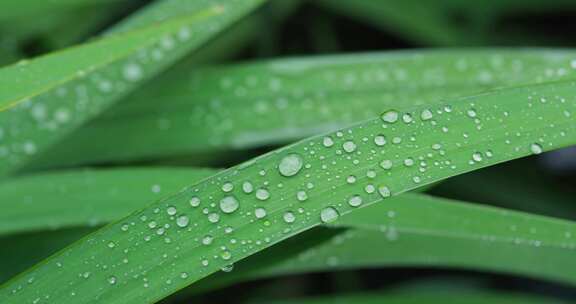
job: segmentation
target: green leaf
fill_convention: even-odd
[[[151,158],[218,150],[247,148],[282,143],[333,130],[376,116],[385,108],[407,109],[416,105],[440,103],[450,98],[507,86],[574,78],[574,52],[538,49],[515,50],[509,49],[479,49],[475,50],[451,50],[409,51],[283,59],[207,69],[182,69],[144,89],[74,134],[36,161],[32,167],[49,167],[90,162]],[[194,140],[180,140],[189,137],[190,130],[194,130]],[[104,138],[107,144],[92,140],[92,138]],[[108,149],[120,145],[124,149]],[[169,100],[162,103],[157,100]]]
[[[94,226],[108,223],[121,218],[135,210],[144,207],[146,203],[178,191],[183,187],[215,173],[217,171],[206,169],[162,168],[132,168],[128,169],[92,170],[76,170],[19,177],[8,180],[0,184],[0,235],[40,230],[59,229],[81,226]]]
[[[105,38],[79,46],[0,69],[0,116],[3,144],[0,150],[0,173],[7,173],[22,165],[36,154],[53,144],[80,124],[93,117],[119,98],[123,96],[191,50],[198,47],[221,30],[260,4],[261,0],[247,0],[227,1],[211,0],[188,2],[177,0],[167,0],[155,4],[140,14],[120,24]]]
[[[360,206],[367,206],[386,198],[452,176],[509,160],[576,143],[576,128],[574,112],[576,108],[576,83],[569,81],[501,90],[453,101],[446,104],[413,108],[409,111],[386,110],[382,116],[332,134],[312,138],[270,153],[212,176],[172,196],[147,207],[88,236],[2,286],[0,296],[3,303],[21,303],[47,297],[57,303],[101,301],[108,303],[148,303],[156,301],[218,270],[298,233],[324,222],[328,223],[358,208],[357,194],[362,200]],[[89,273],[85,279],[78,279],[82,273]],[[70,299],[71,291],[77,296]]]
[[[576,245],[573,237],[576,233],[576,223],[537,215],[416,194],[407,193],[343,216],[332,226],[350,229],[331,232],[322,230],[304,234],[296,240],[277,245],[240,263],[233,273],[216,275],[200,282],[192,288],[197,292],[213,289],[243,281],[286,275],[322,271],[383,267],[418,266],[479,270],[520,275],[556,281],[576,286],[576,275],[563,269],[575,263],[572,252]]]

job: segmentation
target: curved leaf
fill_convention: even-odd
[[[59,303],[84,303],[97,300],[109,303],[151,303],[216,271],[282,240],[324,222],[333,222],[340,215],[435,181],[504,161],[576,143],[576,128],[574,112],[576,108],[576,82],[559,82],[550,84],[503,90],[453,101],[448,104],[422,107],[400,112],[388,109],[382,116],[326,136],[316,137],[273,152],[210,177],[169,198],[160,201],[90,235],[2,286],[0,298],[4,303],[19,303],[47,297]],[[52,282],[56,277],[62,284],[55,289]],[[84,273],[88,273],[82,281],[77,279]],[[71,300],[70,293],[76,296]]]

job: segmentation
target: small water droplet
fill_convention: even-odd
[[[113,285],[116,284],[117,280],[118,279],[114,276],[110,276],[109,278],[108,276],[108,280],[107,278],[109,284]]]
[[[286,223],[293,223],[295,220],[295,216],[293,212],[292,212],[289,211],[284,213],[283,218]]]
[[[474,152],[472,156],[473,160],[477,162],[479,162],[483,160],[483,158],[482,153],[478,152]]]
[[[542,147],[541,145],[537,143],[534,143],[530,145],[530,150],[533,154],[537,155],[542,153],[543,151]]]

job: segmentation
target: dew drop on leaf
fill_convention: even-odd
[[[243,192],[248,194],[253,192],[254,188],[252,184],[253,183],[251,183],[247,181],[242,184],[242,188]]]
[[[354,195],[348,200],[348,204],[353,207],[357,207],[361,205],[362,203],[362,198],[358,195]]]
[[[303,165],[303,161],[301,157],[297,154],[292,153],[282,158],[278,166],[279,171],[281,175],[288,177],[296,175],[301,169]]]
[[[289,211],[284,213],[283,218],[286,223],[293,223],[295,220],[295,216],[293,212],[292,212]]]
[[[269,199],[270,195],[270,194],[268,190],[264,188],[259,188],[261,189],[256,190],[256,198],[263,201]]]
[[[386,144],[386,139],[384,135],[378,135],[374,137],[374,143],[378,146],[382,146]]]
[[[541,145],[537,143],[534,143],[530,145],[530,150],[533,154],[537,155],[542,153],[543,151],[542,147]]]
[[[354,152],[355,151],[357,147],[355,143],[352,141],[346,141],[342,146],[345,152],[346,151],[348,153]]]
[[[332,147],[334,145],[334,141],[333,140],[330,136],[327,136],[323,138],[323,146],[328,147]]]
[[[322,209],[320,213],[320,218],[323,223],[329,223],[335,221],[339,216],[339,214],[337,210],[333,207],[327,207],[323,209]]]
[[[390,123],[394,123],[398,120],[399,116],[399,113],[395,110],[390,110],[385,112],[381,115],[381,119],[385,122]]]
[[[189,223],[189,219],[188,216],[182,215],[183,216],[179,216],[176,221],[177,226],[183,228],[187,227]]]
[[[200,199],[197,197],[195,196],[191,198],[189,202],[192,207],[198,207],[200,204]]]
[[[257,218],[264,218],[267,214],[266,210],[263,208],[256,208],[254,212],[254,214],[256,217]]]
[[[219,204],[222,211],[222,212],[227,213],[232,213],[238,209],[239,205],[238,200],[233,196],[226,196],[221,200]]]

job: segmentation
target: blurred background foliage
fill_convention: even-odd
[[[514,47],[574,47],[576,43],[576,0],[495,0],[473,1],[449,0],[426,1],[416,0],[276,0],[249,16],[160,76],[167,79],[181,71],[193,69],[199,66],[268,58],[423,48],[507,46]],[[576,290],[563,285],[507,275],[459,270],[396,267],[384,269],[371,269],[296,275],[245,283],[196,296],[192,299],[209,303],[228,303],[232,293],[236,304],[245,300],[317,296],[338,293],[386,292],[388,297],[382,298],[378,295],[340,299],[341,303],[355,302],[370,303],[461,303],[455,295],[466,294],[470,301],[491,299],[489,292],[536,294],[549,298],[538,303],[560,300],[576,301]],[[511,162],[450,179],[430,190],[434,195],[483,203],[569,219],[576,219],[576,189],[575,185],[576,151],[572,148]],[[2,0],[0,14],[0,66],[87,41],[101,34],[107,27],[151,1],[137,0],[57,0],[37,2],[33,0]],[[0,239],[1,255],[4,260],[22,260],[22,251],[29,254],[21,269],[49,254],[54,247],[59,248],[87,232],[77,229],[72,233],[61,231],[4,237]],[[268,151],[274,146],[212,155],[176,158],[153,162],[174,165],[199,164],[207,166],[225,167]],[[521,297],[493,298],[495,303],[530,303]],[[177,295],[165,302],[190,301],[190,295]],[[30,240],[45,240],[36,243],[32,252]],[[21,3],[33,1],[35,5],[26,6]],[[109,167],[116,164],[98,164]],[[427,296],[418,298],[419,293]]]

